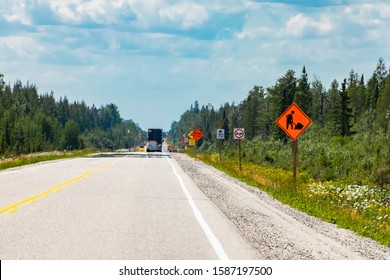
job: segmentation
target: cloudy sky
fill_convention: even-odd
[[[333,79],[342,80],[352,69],[370,78],[380,57],[384,58],[386,65],[390,65],[390,0],[331,0],[319,1],[293,0],[289,1],[267,0],[108,0],[0,0],[0,71],[11,84],[17,79],[36,84],[40,93],[54,91],[55,97],[67,96],[70,101],[83,100],[90,106],[116,103],[124,119],[132,119],[144,129],[151,127],[169,128],[172,121],[179,119],[181,114],[197,99],[201,105],[210,103],[217,108],[225,102],[241,102],[254,85],[271,86],[290,69],[294,70],[298,78],[305,64],[310,79],[317,76],[327,89]]]

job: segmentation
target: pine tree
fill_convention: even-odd
[[[352,109],[350,108],[350,104],[351,102],[346,90],[346,86],[347,82],[345,78],[342,84],[342,89],[340,93],[340,120],[339,118],[340,126],[340,131],[339,131],[341,136],[349,136],[352,134],[351,130],[352,126],[351,123],[352,113]]]
[[[335,135],[348,136],[352,134],[351,127],[352,129],[351,121],[352,115],[351,113],[352,111],[350,107],[350,99],[347,93],[346,87],[347,81],[345,78],[341,86],[342,86],[341,92],[340,90],[337,95],[332,95],[332,109],[331,113],[332,117],[332,129]],[[333,83],[333,87],[336,85]]]
[[[254,86],[252,90],[250,90],[247,99],[243,101],[241,105],[242,115],[242,124],[246,131],[246,136],[250,139],[260,134],[260,118],[264,111],[264,89],[258,86]]]
[[[230,106],[228,105],[230,104],[226,103],[223,109],[222,122],[222,128],[224,129],[225,133],[225,139],[230,139],[230,128],[228,116],[227,110],[228,111]]]
[[[4,99],[5,83],[3,79],[4,75],[0,73],[0,121],[3,114],[5,109],[4,110],[3,99]],[[0,148],[0,154],[1,152],[1,147]],[[0,140],[1,141],[1,138],[0,139]],[[1,146],[1,142],[0,144]],[[1,137],[1,135],[0,136]]]
[[[387,74],[388,74],[387,69],[385,65],[384,59],[381,57],[380,57],[378,62],[377,65],[375,72],[380,87],[382,87],[386,78]]]
[[[359,77],[358,79],[358,74],[352,69],[348,80],[348,84],[347,93],[348,97],[351,101],[351,107],[353,119],[353,123],[355,124],[360,114],[360,106],[362,105],[360,101],[358,87],[358,83]]]
[[[370,79],[367,84],[366,95],[366,101],[365,101],[368,110],[369,108],[371,111],[375,111],[376,110],[378,98],[379,98],[380,90],[379,82],[377,78],[377,74],[375,72],[372,77]]]
[[[313,122],[314,121],[319,121],[321,127],[324,127],[326,110],[326,105],[328,105],[329,100],[327,99],[327,95],[325,90],[320,80],[316,78],[312,84],[311,93],[312,97],[313,95],[312,110],[311,108]]]
[[[80,129],[78,125],[75,121],[71,120],[68,120],[66,124],[64,129],[65,141],[65,148],[71,150],[80,148],[79,147],[79,141]]]
[[[377,113],[378,121],[382,128],[387,132],[389,128],[390,118],[390,75],[388,75],[384,82],[384,84],[380,93],[380,94],[377,105]]]
[[[298,79],[298,83],[297,90],[294,96],[294,101],[308,116],[312,116],[312,111],[311,113],[313,98],[312,93],[310,90],[310,84],[308,81],[308,79],[306,71],[305,66],[303,68],[301,77]]]
[[[359,116],[366,110],[368,109],[368,105],[366,102],[366,89],[364,76],[362,73],[358,87],[358,98],[359,102],[357,107],[357,111]]]

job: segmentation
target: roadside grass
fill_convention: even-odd
[[[94,152],[94,150],[88,149],[83,150],[69,151],[59,151],[45,152],[30,154],[23,154],[16,156],[8,158],[0,158],[0,170],[3,170],[11,168],[18,167],[30,164],[41,162],[61,159],[70,158],[80,157],[85,156]]]
[[[305,172],[298,173],[295,181],[293,180],[292,172],[280,168],[276,168],[268,166],[262,166],[254,163],[242,162],[242,171],[240,171],[237,160],[225,158],[221,163],[219,160],[219,155],[212,153],[198,153],[192,150],[186,150],[186,154],[194,158],[196,158],[250,185],[265,191],[280,201],[310,215],[314,216],[343,228],[349,229],[360,235],[371,238],[390,248],[390,189],[382,187],[375,186],[351,184],[341,181],[315,181]]]

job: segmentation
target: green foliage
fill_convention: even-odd
[[[294,70],[289,70],[280,78],[274,86],[265,90],[260,86],[255,86],[248,93],[247,98],[237,105],[227,103],[216,110],[210,105],[203,106],[200,110],[198,102],[184,113],[179,121],[172,126],[172,133],[180,144],[182,136],[197,127],[213,137],[207,137],[198,143],[198,150],[204,152],[217,152],[219,147],[215,136],[216,128],[225,128],[224,153],[226,157],[237,156],[236,144],[232,137],[233,128],[245,127],[246,138],[242,143],[244,161],[291,170],[292,166],[291,141],[274,122],[292,101],[300,102],[313,123],[299,138],[298,151],[298,169],[306,172],[316,180],[339,180],[353,184],[388,184],[390,164],[390,143],[388,130],[390,121],[390,77],[384,65],[384,60],[380,59],[376,69],[366,85],[363,76],[360,76],[352,69],[348,79],[344,79],[340,85],[335,79],[332,83],[330,89],[326,90],[317,77],[311,85],[307,78],[306,67],[303,68],[302,75],[297,81]]]
[[[219,162],[219,144],[214,137],[204,140],[196,149],[199,158],[242,180],[260,187],[273,195],[280,200],[308,213],[378,240],[384,244],[390,246],[390,106],[390,76],[382,58],[366,84],[363,75],[359,76],[353,69],[347,78],[340,84],[337,80],[333,80],[328,91],[317,78],[310,84],[307,78],[306,68],[302,70],[302,75],[297,81],[294,70],[288,70],[285,75],[278,79],[275,85],[264,90],[261,86],[254,86],[245,100],[238,104],[226,104],[212,114],[213,118],[207,120],[207,127],[201,127],[200,113],[189,109],[171,129],[181,132],[175,136],[181,139],[182,133],[187,133],[196,127],[203,129],[212,129],[211,134],[218,128],[225,128],[225,134],[230,135],[224,141],[222,151],[222,162]],[[274,122],[292,101],[297,101],[314,123],[299,137],[297,158],[298,170],[298,178],[296,182],[291,181],[292,174],[292,142]],[[238,167],[238,150],[235,142],[232,138],[232,132],[235,127],[243,127],[247,133],[242,143],[242,172]],[[210,105],[201,108],[206,111]]]
[[[313,94],[310,90],[310,84],[308,80],[308,76],[306,72],[306,68],[304,67],[303,67],[302,74],[301,78],[298,80],[298,84],[297,91],[294,96],[294,102],[298,104],[301,109],[307,114],[308,114],[312,115],[313,99]]]
[[[78,124],[73,120],[68,120],[65,125],[64,132],[65,143],[65,147],[70,150],[77,149],[79,148],[79,141],[80,129]]]
[[[243,101],[241,107],[242,113],[242,123],[243,127],[247,128],[246,133],[247,138],[251,139],[258,135],[262,134],[261,116],[265,113],[264,89],[261,87],[255,86],[251,91],[250,89],[247,99]]]
[[[355,231],[360,234],[374,239],[389,247],[390,245],[390,189],[375,186],[351,184],[340,182],[325,181],[321,182],[311,179],[309,174],[305,172],[299,172],[295,181],[293,180],[291,171],[287,171],[283,169],[246,162],[242,162],[242,170],[239,170],[237,159],[225,158],[221,163],[218,155],[214,153],[210,154],[200,154],[187,149],[187,154],[197,158],[246,183],[266,191],[277,199],[298,209],[320,218],[324,220]]]
[[[86,150],[68,151],[61,151],[43,152],[26,155],[22,154],[18,156],[10,158],[5,158],[0,160],[0,170],[17,167],[30,164],[46,161],[62,159],[67,158],[71,158],[85,156],[92,153],[94,151],[90,149],[84,149]]]
[[[122,148],[128,148],[134,144],[134,140],[142,130],[132,121],[124,121],[121,117],[117,106],[112,103],[99,108],[87,106],[84,101],[70,103],[66,97],[55,100],[53,92],[39,95],[36,86],[28,83],[24,86],[21,81],[16,81],[13,86],[5,84],[2,73],[0,76],[0,155],[10,156],[19,154],[64,149],[95,148],[103,149]]]

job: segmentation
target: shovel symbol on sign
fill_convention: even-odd
[[[286,127],[286,129],[289,129],[290,126],[292,128],[290,129],[299,130],[303,129],[304,126],[300,123],[298,122],[296,125],[293,121],[293,116],[295,112],[294,111],[290,111],[292,112],[286,116],[287,120]]]

